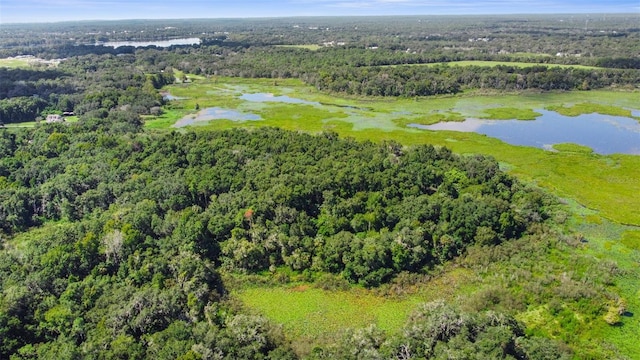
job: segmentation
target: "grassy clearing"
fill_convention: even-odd
[[[311,287],[313,284],[299,284],[293,287],[259,288],[248,289],[239,293],[239,297],[245,305],[258,310],[270,318],[283,325],[288,332],[296,337],[317,337],[347,328],[359,328],[374,324],[385,330],[395,331],[400,328],[408,316],[411,309],[421,302],[417,296],[401,300],[383,298],[363,289],[355,289],[347,291],[327,291]]]
[[[29,61],[28,59],[18,58],[6,58],[4,59],[0,59],[0,67],[13,68],[28,68],[31,66]]]
[[[179,118],[181,118],[184,111],[170,108],[165,108],[163,114],[159,116],[144,116],[142,117],[146,127],[150,129],[165,129],[172,126]]]
[[[523,68],[538,66],[550,68],[556,67],[563,68],[587,69],[589,70],[598,69],[598,67],[579,65],[552,64],[546,63],[513,62],[497,61],[465,60],[467,61],[459,61],[445,62],[422,64],[400,65],[392,65],[395,66],[439,66],[443,65],[452,66],[478,66],[485,67],[508,66]]]
[[[4,124],[4,127],[7,128],[31,128],[36,126],[37,122],[33,121],[34,122],[30,122],[14,123]]]
[[[322,48],[322,46],[315,44],[305,44],[301,45],[276,45],[276,47],[285,48],[295,48],[304,49],[308,50],[315,51],[321,48]]]
[[[342,330],[362,328],[374,324],[379,328],[390,333],[398,332],[418,304],[440,299],[451,301],[458,295],[471,293],[476,287],[475,281],[477,277],[468,269],[452,268],[431,279],[428,284],[414,289],[409,294],[395,295],[353,286],[347,290],[328,291],[317,288],[311,283],[294,283],[277,286],[253,286],[245,284],[238,289],[232,289],[232,293],[245,305],[281,325],[299,353],[308,353],[309,345],[335,341],[334,337]]]
[[[512,55],[521,56],[535,57],[542,58],[548,58],[552,57],[552,55],[543,53],[536,53],[520,52],[516,52]]]
[[[37,66],[51,66],[56,67],[60,60],[47,60],[36,58],[32,56],[28,56],[26,57],[16,57],[6,58],[0,59],[0,67],[13,68],[31,68]]]
[[[32,128],[36,126],[38,124],[46,124],[46,122],[44,121],[33,121],[31,122],[12,123],[4,124],[5,129],[6,128]],[[78,121],[80,121],[79,120],[78,116],[68,116],[70,117],[65,117],[65,123],[74,123]]]

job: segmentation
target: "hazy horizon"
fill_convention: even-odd
[[[640,13],[640,0],[612,0],[607,2],[588,0],[536,0],[532,1],[514,0],[483,0],[475,2],[468,0],[372,0],[368,1],[356,0],[279,0],[273,1],[239,0],[234,2],[194,0],[178,2],[139,0],[126,1],[122,0],[4,0],[0,6],[0,24],[17,23],[38,23],[72,21],[154,19],[249,18],[272,17],[345,16],[423,15],[498,15],[521,14],[565,14]]]

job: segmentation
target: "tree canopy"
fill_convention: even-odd
[[[0,163],[0,222],[4,236],[0,273],[2,354],[26,358],[31,356],[116,357],[125,352],[129,358],[218,355],[229,358],[266,356],[272,352],[290,354],[283,339],[262,318],[245,315],[225,302],[225,288],[218,272],[252,273],[285,266],[294,271],[331,272],[350,282],[370,287],[385,283],[401,272],[424,273],[434,266],[459,256],[473,243],[488,246],[518,238],[548,217],[546,208],[555,200],[505,174],[494,160],[482,156],[460,157],[443,148],[428,146],[405,148],[395,143],[373,144],[340,139],[332,132],[315,136],[272,129],[152,134],[125,128],[128,119],[115,119],[69,125],[46,124],[29,130],[0,133],[2,159]]]

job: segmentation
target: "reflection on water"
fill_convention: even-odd
[[[270,93],[246,93],[242,95],[241,94],[240,99],[253,102],[276,102],[296,104],[304,104],[316,106],[326,106],[335,107],[353,110],[374,111],[370,108],[359,107],[348,105],[344,105],[329,103],[317,102],[294,98],[284,95],[280,96],[276,96]],[[395,115],[401,114],[405,114],[405,112],[400,112]],[[412,113],[406,112],[407,115]]]
[[[542,110],[535,110],[543,115],[532,121],[506,120],[491,120],[469,119],[463,122],[447,122],[430,125],[411,124],[412,127],[430,130],[448,130],[479,133],[498,138],[510,144],[549,148],[550,145],[562,143],[575,143],[590,147],[597,153],[602,154],[622,153],[631,154],[640,154],[640,124],[636,119],[597,114],[589,114],[572,117],[563,116],[554,112]]]
[[[241,95],[240,99],[248,101],[257,102],[277,102],[297,104],[320,105],[320,103],[294,98],[287,96],[276,96],[270,93],[256,93],[248,94],[249,93]]]
[[[173,126],[178,128],[196,124],[196,123],[209,122],[207,121],[222,119],[234,121],[251,121],[262,120],[262,118],[258,115],[250,113],[242,113],[237,111],[215,107],[213,108],[206,108],[194,115],[189,115],[177,121]]]
[[[164,100],[170,101],[173,100],[177,100],[186,99],[183,97],[178,97],[173,95],[168,92],[164,91],[165,92],[160,92],[160,93]]]
[[[116,48],[125,46],[142,47],[152,46],[161,47],[167,47],[179,45],[196,45],[201,43],[201,40],[198,38],[183,38],[179,39],[156,41],[125,41],[103,42],[99,42],[95,44],[96,46],[101,45],[103,46]]]

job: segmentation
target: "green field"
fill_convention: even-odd
[[[283,326],[286,333],[299,353],[307,353],[310,349],[304,347],[314,342],[331,341],[331,337],[345,329],[363,328],[373,324],[382,330],[393,333],[398,331],[418,304],[438,299],[452,299],[461,293],[470,293],[474,287],[473,282],[476,278],[469,270],[459,269],[451,269],[429,282],[429,286],[414,289],[403,295],[392,295],[375,290],[369,290],[354,286],[348,290],[323,290],[316,287],[311,283],[293,283],[280,286],[245,286],[235,294],[244,305],[256,310]]]
[[[7,58],[3,59],[0,59],[0,67],[13,68],[26,68],[30,67],[30,63],[29,60],[25,59]]]
[[[321,48],[322,48],[322,46],[315,44],[306,44],[302,45],[276,45],[276,47],[285,48],[294,48],[305,49],[313,51],[315,51]]]
[[[501,284],[515,294],[525,294],[520,283],[507,280],[523,266],[536,270],[531,283],[550,274],[561,277],[584,258],[595,258],[604,263],[613,261],[625,273],[612,288],[625,298],[630,312],[640,313],[639,233],[640,219],[640,155],[596,155],[588,148],[575,144],[554,145],[556,152],[529,147],[510,145],[496,139],[473,133],[424,131],[406,127],[410,122],[427,124],[443,121],[459,121],[468,117],[496,119],[531,119],[537,116],[536,110],[548,109],[569,115],[597,112],[603,114],[632,117],[630,109],[637,109],[638,93],[609,91],[480,95],[475,93],[444,97],[404,99],[338,97],[320,93],[296,80],[211,78],[170,86],[164,89],[184,100],[170,102],[163,117],[147,119],[147,127],[157,129],[167,128],[181,117],[196,113],[196,108],[217,107],[259,115],[262,121],[214,120],[197,124],[198,128],[214,129],[269,126],[314,133],[327,130],[336,131],[342,136],[378,142],[392,140],[408,145],[427,143],[444,146],[463,154],[481,153],[493,156],[512,174],[527,182],[543,187],[568,202],[569,220],[566,228],[579,231],[589,240],[580,247],[569,250],[561,243],[554,245],[558,249],[553,257],[545,253],[523,256],[519,263],[494,265],[479,275],[461,268],[448,269],[426,283],[400,294],[354,288],[348,291],[326,291],[313,287],[313,283],[295,282],[282,285],[254,286],[247,283],[230,287],[233,293],[246,306],[281,324],[299,353],[308,353],[310,344],[345,328],[358,328],[373,323],[382,329],[392,332],[399,329],[417,303],[440,299],[461,299],[471,307],[492,292],[503,290],[486,287]],[[628,340],[640,331],[640,316],[624,318],[624,326],[609,326],[601,318],[585,323],[567,320],[575,329],[558,322],[547,307],[521,309],[517,316],[530,330],[553,337],[557,334],[576,333],[565,340],[582,349],[581,354],[594,358],[612,356],[603,340],[615,345],[620,352],[632,358],[640,356],[640,344]],[[266,93],[313,102],[302,104],[270,101],[254,102],[243,100],[240,95]],[[538,268],[541,263],[548,268]]]
[[[550,68],[554,67],[565,68],[588,69],[590,70],[599,68],[598,67],[579,65],[568,65],[562,64],[542,63],[516,62],[493,61],[471,60],[467,60],[463,61],[459,61],[445,62],[422,64],[400,65],[391,65],[394,66],[438,66],[442,65],[455,66],[478,66],[485,67],[506,66],[510,66],[520,68],[524,68],[538,66],[542,66]]]
[[[31,128],[36,126],[37,122],[33,121],[34,122],[28,122],[14,123],[4,124],[4,127],[7,128]]]
[[[30,128],[34,127],[38,124],[40,123],[44,124],[46,122],[42,121],[38,122],[39,121],[33,121],[31,122],[9,123],[4,125],[5,128]],[[79,121],[79,120],[78,116],[68,116],[66,117],[65,118],[65,123],[73,123]]]
[[[38,65],[53,66],[57,65],[57,61],[51,60],[45,60],[32,57],[22,57],[20,58],[6,58],[0,59],[0,67],[13,68],[29,68]]]

